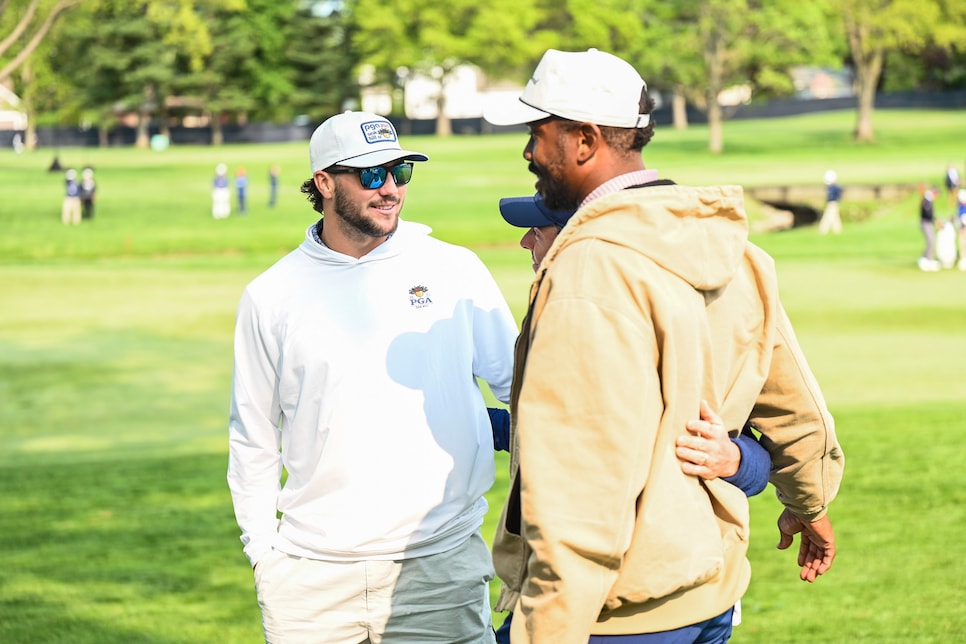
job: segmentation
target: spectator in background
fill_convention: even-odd
[[[247,173],[244,167],[240,167],[236,172],[236,177],[235,182],[239,214],[244,215],[247,211],[247,190],[248,184]]]
[[[71,168],[66,171],[65,176],[65,194],[62,206],[62,222],[66,225],[75,225],[80,224],[81,218],[80,185],[77,180],[77,171]]]
[[[948,202],[951,206],[955,206],[957,201],[958,190],[961,184],[961,178],[955,165],[951,163],[947,167],[946,173],[944,179],[944,184],[946,189]]]
[[[958,231],[958,238],[959,256],[958,269],[962,271],[966,271],[966,188],[960,188],[957,193],[957,199],[958,203],[957,207],[956,224]]]
[[[841,198],[842,190],[837,181],[837,174],[832,170],[827,170],[824,176],[824,180],[826,187],[826,204],[819,225],[819,233],[824,235],[830,232],[837,234],[841,232],[841,222],[839,208],[839,202]]]
[[[82,219],[91,220],[94,215],[94,207],[96,188],[96,183],[94,179],[94,173],[92,167],[86,167],[82,172],[82,180],[80,184],[80,198],[82,210]]]
[[[925,247],[918,261],[919,268],[923,271],[938,271],[940,266],[935,257],[935,249],[936,231],[934,211],[934,202],[939,189],[933,187],[925,187],[920,204],[920,225],[925,241]]]
[[[227,218],[230,214],[231,210],[230,199],[230,192],[227,174],[227,167],[224,163],[216,165],[216,174],[213,181],[212,198],[212,217],[218,219]]]
[[[280,168],[277,164],[270,166],[269,173],[269,182],[270,190],[268,206],[273,209],[277,202],[278,188],[280,172]]]

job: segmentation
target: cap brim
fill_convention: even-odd
[[[416,152],[397,149],[386,149],[388,150],[375,151],[367,153],[348,159],[340,161],[334,165],[353,168],[366,168],[384,165],[394,161],[428,161],[429,157],[424,154]]]
[[[493,125],[502,126],[523,124],[540,120],[547,118],[551,114],[532,107],[524,103],[518,98],[514,99],[497,101],[487,104],[483,111],[483,118]]]
[[[527,228],[550,226],[564,226],[572,215],[573,211],[555,211],[547,209],[540,196],[538,194],[531,196],[501,198],[499,204],[501,214],[508,223],[516,227]]]

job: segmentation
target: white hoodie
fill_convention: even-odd
[[[482,262],[469,250],[431,238],[427,226],[403,221],[387,242],[357,260],[319,245],[310,226],[301,245],[249,284],[239,303],[235,337],[235,359],[231,402],[228,480],[246,554],[253,565],[273,547],[293,555],[325,560],[401,559],[438,553],[455,547],[479,529],[487,507],[483,494],[492,486],[494,474],[492,435],[486,409],[476,378],[486,380],[497,399],[508,401],[517,327],[501,292]],[[283,466],[288,478],[280,488]]]

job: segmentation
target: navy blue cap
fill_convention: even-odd
[[[550,210],[545,204],[538,192],[533,196],[501,198],[499,204],[501,214],[508,223],[514,226],[523,228],[542,227],[551,225],[560,227],[564,226],[575,211],[571,210]]]

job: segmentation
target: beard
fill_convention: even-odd
[[[568,211],[575,211],[579,205],[579,200],[572,190],[568,187],[564,173],[564,164],[565,152],[562,140],[557,141],[555,160],[551,161],[542,167],[531,161],[529,165],[529,171],[538,177],[540,185],[540,194],[546,207],[551,210]]]
[[[349,238],[377,238],[386,237],[394,232],[398,226],[398,217],[394,218],[391,225],[382,224],[369,217],[365,213],[367,204],[359,200],[353,199],[336,185],[334,191],[335,210],[338,214],[338,225]],[[381,199],[382,203],[399,203],[400,199],[393,197],[386,197]]]

